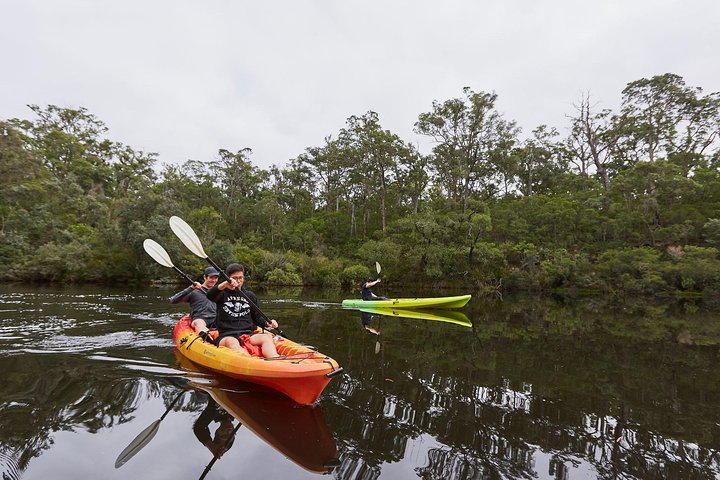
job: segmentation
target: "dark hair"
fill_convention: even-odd
[[[230,263],[226,268],[226,274],[229,276],[235,273],[240,272],[245,273],[245,269],[244,268],[241,264],[237,263]]]
[[[369,277],[366,279],[366,282],[372,282],[373,280],[373,278]]]

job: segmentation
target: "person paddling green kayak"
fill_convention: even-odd
[[[381,282],[380,278],[373,280],[372,278],[368,278],[361,286],[361,298],[366,301],[379,300],[388,300],[388,298],[383,296],[378,296],[372,292],[371,287],[372,287]]]

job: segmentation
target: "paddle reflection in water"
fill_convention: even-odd
[[[212,399],[226,412],[240,422],[248,429],[276,450],[301,467],[313,473],[329,473],[337,463],[338,454],[335,440],[319,406],[302,406],[269,389],[256,385],[225,378],[205,370],[185,358],[182,354],[175,352],[178,361],[182,369],[194,375],[187,385],[208,393]]]
[[[138,434],[128,446],[118,456],[115,463],[115,469],[120,468],[148,444],[156,435],[164,418],[171,412],[178,401],[189,391],[196,390],[207,398],[207,405],[193,425],[193,431],[198,440],[212,453],[213,457],[201,474],[200,479],[205,478],[216,461],[224,455],[232,445],[237,431],[242,425],[241,421],[233,428],[233,416],[219,406],[205,390],[197,388],[191,381],[180,377],[171,377],[166,380],[181,390],[168,406],[162,416]],[[213,436],[210,432],[210,425],[213,421],[220,424]],[[234,392],[239,395],[249,392],[245,391]]]
[[[115,469],[119,468],[129,460],[151,441],[157,433],[160,427],[160,424],[180,398],[186,393],[182,390],[168,406],[164,414],[159,419],[155,421],[138,434],[136,438],[120,453],[115,462]]]

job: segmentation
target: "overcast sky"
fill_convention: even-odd
[[[689,86],[702,87],[706,93],[720,91],[720,0],[663,0],[526,0],[520,1],[422,0],[152,1],[0,0],[0,118],[33,118],[27,104],[85,107],[109,127],[109,138],[140,150],[158,153],[162,163],[217,159],[217,149],[253,148],[252,162],[260,167],[283,166],[310,146],[320,146],[327,135],[335,136],[350,116],[376,110],[382,126],[429,153],[432,144],[412,131],[419,114],[431,110],[432,103],[462,96],[462,87],[498,93],[497,109],[509,120],[516,120],[526,136],[539,124],[549,124],[566,133],[567,119],[582,92],[589,92],[600,108],[618,108],[623,87],[629,82],[669,72],[681,75]]]

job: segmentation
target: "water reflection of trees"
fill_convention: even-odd
[[[415,474],[422,478],[528,478],[547,475],[567,479],[573,465],[584,464],[602,478],[711,478],[720,476],[720,371],[717,367],[718,324],[713,316],[700,314],[695,323],[669,310],[637,307],[630,316],[610,315],[606,307],[595,303],[585,309],[569,311],[539,303],[529,308],[510,303],[474,314],[475,330],[456,329],[432,322],[383,322],[381,336],[367,335],[356,323],[327,322],[324,312],[311,311],[293,326],[323,351],[344,354],[348,375],[334,380],[322,400],[323,411],[336,436],[342,464],[332,472],[336,478],[374,479],[381,476],[383,465],[413,458]],[[20,477],[30,461],[51,445],[53,431],[82,429],[93,432],[132,420],[136,409],[149,398],[161,396],[167,407],[178,392],[162,381],[144,380],[118,373],[117,366],[64,354],[28,354],[0,358],[5,381],[0,385],[0,463],[9,478]],[[201,411],[208,399],[191,393],[183,398],[182,410]],[[548,458],[548,471],[538,471],[540,455]],[[383,350],[375,354],[375,342],[381,341]]]
[[[20,356],[9,356],[0,360],[0,366],[4,372],[8,372],[0,386],[0,452],[0,464],[4,477],[20,478],[32,459],[38,457],[43,451],[52,447],[52,433],[59,431],[74,431],[81,429],[91,433],[133,420],[133,414],[141,403],[152,397],[161,397],[168,406],[177,392],[175,388],[167,388],[167,383],[161,380],[149,381],[131,377],[117,381],[107,381],[117,373],[113,366],[87,360],[75,355],[53,354],[28,354]]]
[[[415,470],[421,478],[532,478],[543,474],[566,479],[571,466],[584,464],[602,478],[713,478],[720,475],[718,408],[720,377],[714,366],[717,358],[716,348],[688,347],[677,339],[677,331],[690,331],[694,339],[704,338],[703,343],[715,345],[718,337],[705,325],[693,325],[665,310],[658,318],[657,312],[626,318],[617,315],[579,312],[575,315],[541,308],[536,311],[521,309],[481,320],[472,337],[460,334],[450,335],[433,327],[386,323],[383,333],[383,355],[374,355],[369,339],[355,335],[346,346],[358,368],[351,369],[325,411],[343,448],[341,472],[352,473],[346,478],[377,478],[384,463],[397,463],[417,449],[420,437],[432,438],[438,443],[427,451],[425,464]],[[537,455],[547,456],[549,471],[536,472]]]

